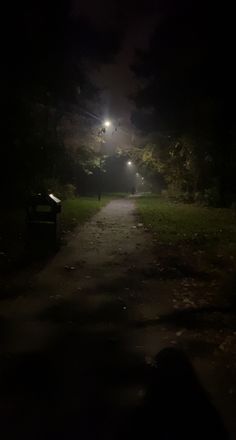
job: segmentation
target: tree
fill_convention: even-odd
[[[63,180],[69,175],[73,168],[72,159],[73,155],[61,135],[61,122],[63,118],[78,115],[96,95],[96,90],[89,79],[86,65],[86,61],[92,57],[94,63],[99,60],[108,61],[114,48],[118,48],[120,40],[120,35],[114,33],[108,40],[105,35],[96,31],[85,21],[71,13],[70,2],[63,0],[55,3],[43,0],[34,2],[22,2],[11,11],[8,31],[8,42],[3,60],[5,79],[3,106],[5,113],[1,157],[1,190],[7,185],[8,193],[19,190],[21,194],[31,189],[39,186],[43,179],[54,177]]]
[[[134,98],[137,108],[133,115],[132,121],[137,127],[145,132],[158,132],[170,139],[169,145],[166,147],[172,155],[172,159],[167,161],[178,177],[183,179],[181,187],[185,186],[186,176],[188,181],[193,183],[187,185],[189,192],[203,192],[210,185],[217,183],[222,203],[231,183],[228,172],[230,167],[229,160],[233,148],[232,135],[233,120],[232,95],[234,83],[233,74],[233,65],[231,53],[233,38],[232,23],[229,17],[230,11],[226,10],[225,15],[217,5],[212,8],[206,5],[202,6],[200,2],[192,2],[180,1],[177,5],[168,3],[168,9],[163,8],[161,20],[150,42],[148,51],[138,51],[136,62],[132,68],[140,82],[140,89]],[[168,181],[170,177],[170,168],[165,164],[164,169]]]

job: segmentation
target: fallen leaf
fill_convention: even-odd
[[[181,330],[177,332],[176,331],[176,336],[178,336],[178,337],[182,335],[183,334],[185,330]]]

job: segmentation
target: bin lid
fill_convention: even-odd
[[[48,195],[49,198],[57,204],[60,204],[61,202],[61,200],[51,193]]]
[[[51,193],[50,194],[44,193],[37,193],[39,194],[32,195],[30,199],[30,204],[33,205],[39,205],[37,204],[44,205],[57,206],[61,205],[61,200]]]

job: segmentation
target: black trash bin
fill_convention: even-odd
[[[52,248],[58,248],[60,243],[60,223],[61,201],[57,197],[52,194],[44,194],[40,193],[31,197],[28,204],[27,211],[28,234],[29,244],[34,247],[37,247],[41,249],[48,250]]]

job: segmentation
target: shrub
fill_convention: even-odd
[[[63,188],[64,192],[63,196],[67,199],[68,198],[74,198],[76,195],[76,187],[72,184],[65,184]]]
[[[50,192],[61,199],[65,199],[74,198],[76,194],[76,187],[72,184],[62,184],[56,179],[45,179],[43,185],[43,190],[50,193]]]

